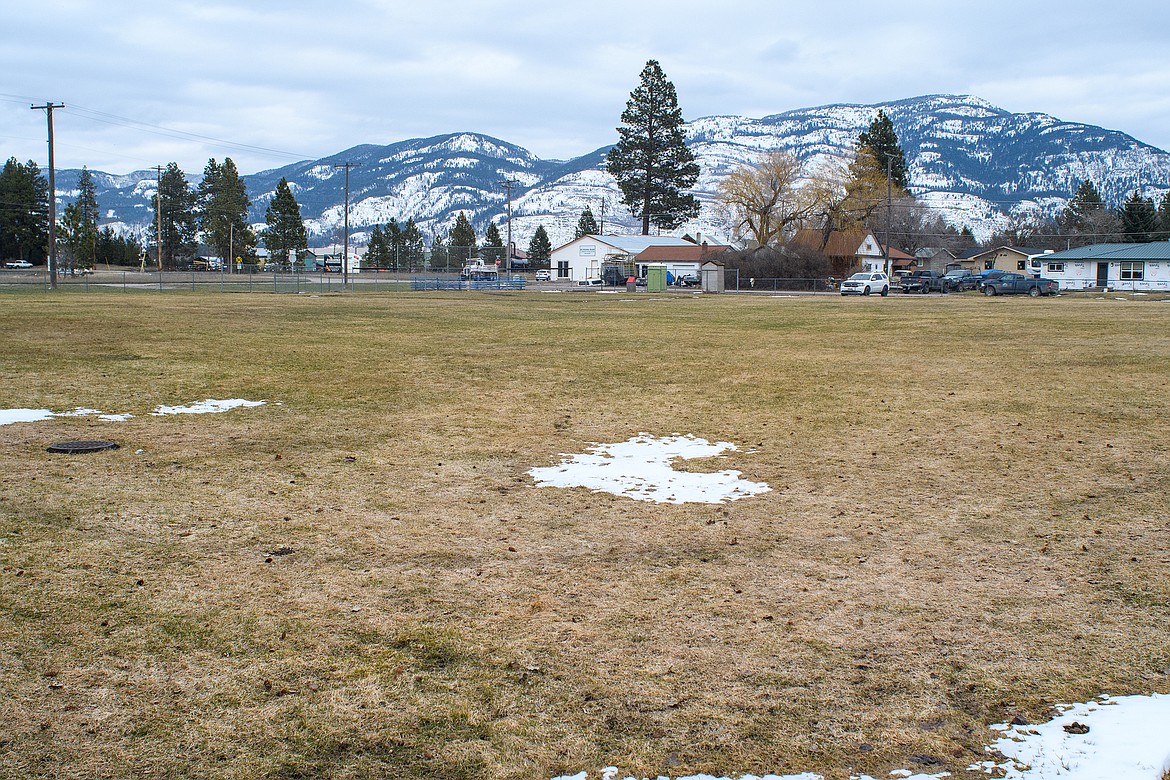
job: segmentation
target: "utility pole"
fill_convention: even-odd
[[[891,260],[890,251],[890,237],[892,217],[892,187],[891,183],[892,175],[892,155],[887,153],[887,214],[886,237],[884,254],[885,256],[885,263],[884,272],[888,280],[890,273]]]
[[[352,167],[357,166],[347,161],[343,164],[336,164],[331,167],[345,169],[345,197],[344,214],[343,257],[342,261],[343,279],[343,289],[348,289],[348,269],[349,257],[348,253],[349,243],[349,172]]]
[[[43,106],[30,106],[31,110],[46,110],[48,135],[49,198],[49,212],[50,216],[49,233],[49,256],[50,288],[55,290],[57,286],[57,258],[56,235],[55,170],[53,110],[57,108],[65,108],[64,104],[56,104],[47,101]]]
[[[518,183],[514,180],[506,179],[501,182],[505,188],[507,201],[507,232],[506,255],[505,267],[506,273],[510,275],[511,271],[512,240],[511,217],[511,191],[512,185]]]
[[[158,271],[162,272],[162,265],[161,261],[163,236],[162,235],[162,222],[161,218],[162,208],[161,174],[163,167],[160,165],[154,168],[156,171],[156,263]]]
[[[607,205],[607,198],[603,196],[601,199],[601,209],[600,211],[601,217],[599,225],[599,234],[604,235],[605,233],[604,228],[605,216]]]

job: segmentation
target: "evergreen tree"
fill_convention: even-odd
[[[385,262],[388,252],[386,246],[386,240],[385,235],[380,225],[376,225],[372,228],[366,252],[363,258],[367,266],[378,268],[385,268]]]
[[[546,268],[550,267],[551,251],[551,241],[542,223],[537,228],[528,246],[527,252],[532,268]]]
[[[161,175],[158,193],[152,198],[152,205],[157,217],[151,224],[148,233],[155,243],[156,251],[155,259],[160,267],[171,269],[185,265],[194,255],[196,247],[195,239],[197,223],[195,211],[196,201],[183,172],[176,163],[172,162],[166,166]],[[157,226],[161,221],[161,238]]]
[[[99,211],[93,178],[87,167],[83,166],[78,182],[78,196],[76,202],[79,211],[78,216],[82,232],[81,240],[77,253],[77,263],[84,268],[92,268],[96,260],[96,255],[98,231],[97,224]]]
[[[1085,179],[1080,182],[1076,191],[1064,209],[1058,216],[1058,221],[1062,227],[1070,231],[1079,233],[1084,232],[1089,228],[1096,215],[1105,210],[1105,205],[1100,195],[1090,179]]]
[[[404,252],[404,245],[402,229],[396,218],[392,218],[386,227],[385,234],[386,238],[385,247],[384,267],[388,268],[395,264]]]
[[[118,234],[108,226],[99,232],[97,242],[96,261],[111,265],[117,265],[138,266],[142,257],[142,248],[138,241],[132,237],[128,238]]]
[[[33,160],[21,165],[15,158],[10,158],[0,173],[0,258],[20,260],[36,263],[43,262],[47,255],[49,197],[47,181]]]
[[[476,235],[474,229],[463,211],[459,211],[454,226],[450,232],[448,242],[449,257],[451,262],[455,263],[464,264],[475,254],[476,244]]]
[[[307,249],[307,234],[299,205],[286,179],[283,176],[277,184],[275,193],[266,210],[265,219],[267,225],[262,234],[265,245],[273,258],[282,263],[289,262],[290,253],[295,261],[297,251]]]
[[[433,238],[432,243],[430,263],[430,268],[436,270],[440,268],[449,268],[451,258],[448,248],[442,236],[437,234]]]
[[[425,253],[425,247],[422,235],[412,217],[408,219],[402,229],[402,237],[403,251],[399,259],[395,270],[405,264],[409,270],[422,265]]]
[[[505,251],[501,236],[497,227],[494,223],[489,223],[486,231],[481,253],[482,260],[485,264],[502,263],[504,259]]]
[[[878,168],[884,177],[888,171],[892,186],[903,192],[907,190],[907,172],[904,152],[900,146],[898,138],[891,121],[880,109],[878,113],[867,129],[858,136],[858,147],[868,149],[873,156]]]
[[[1135,190],[1129,199],[1124,203],[1120,215],[1124,242],[1134,243],[1147,242],[1153,240],[1153,236],[1158,232],[1158,218],[1156,209],[1152,200],[1141,196],[1139,191]]]
[[[68,275],[73,275],[75,268],[89,261],[90,253],[95,251],[96,233],[90,230],[83,217],[83,209],[78,201],[65,206],[61,217],[58,222],[59,263]]]
[[[1170,240],[1170,190],[1163,197],[1159,204],[1158,211],[1159,233],[1157,240]]]
[[[232,159],[228,156],[220,166],[214,158],[208,160],[197,194],[197,212],[199,228],[206,242],[226,264],[232,264],[234,256],[251,257],[255,256],[256,238],[247,220],[248,202],[245,186]]]
[[[648,235],[652,224],[663,229],[672,230],[699,213],[699,204],[695,196],[681,192],[693,186],[698,178],[700,170],[694,156],[685,144],[682,112],[678,105],[675,87],[666,77],[657,61],[649,60],[641,73],[641,83],[632,93],[621,118],[622,126],[617,129],[620,139],[607,156],[606,169],[617,181],[623,194],[623,201],[642,222],[642,235]]]
[[[587,235],[598,235],[600,231],[590,206],[586,206],[581,214],[575,230],[574,239]]]

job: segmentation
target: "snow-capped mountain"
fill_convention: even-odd
[[[1084,177],[1091,179],[1108,202],[1118,204],[1135,189],[1157,199],[1170,188],[1170,154],[1120,132],[1064,121],[1039,113],[1013,114],[972,96],[933,95],[874,105],[832,105],[786,112],[758,119],[730,116],[703,117],[687,125],[687,138],[703,170],[695,191],[704,205],[700,217],[680,230],[726,237],[730,228],[715,199],[717,183],[730,170],[771,150],[786,149],[811,166],[849,158],[857,138],[881,109],[890,117],[907,156],[911,191],[956,227],[969,226],[979,238],[1007,225],[1010,215],[1057,211]],[[570,238],[581,211],[588,205],[610,233],[636,229],[637,222],[620,203],[620,190],[603,168],[607,147],[569,161],[540,160],[521,147],[480,134],[465,132],[380,146],[362,145],[320,160],[302,162],[244,177],[253,203],[251,218],[258,224],[281,176],[289,181],[316,241],[336,236],[344,217],[345,163],[349,163],[350,229],[357,240],[374,225],[413,217],[426,235],[446,233],[459,210],[465,211],[480,235],[490,220],[502,224],[506,210],[506,182],[511,182],[513,236],[522,248],[539,224],[544,224],[555,244]],[[141,172],[119,177],[95,173],[99,203],[109,219],[136,229],[150,221],[154,173]],[[62,200],[68,200],[77,171],[59,173]]]

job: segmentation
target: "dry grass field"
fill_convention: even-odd
[[[1053,703],[1170,689],[1170,304],[1146,298],[985,299],[975,296],[862,299],[525,292],[322,296],[175,294],[6,295],[0,302],[0,407],[93,408],[136,415],[123,423],[80,417],[0,426],[0,778],[333,778],[540,779],[613,765],[638,776],[816,771],[831,779],[900,769],[956,773],[982,756],[992,722],[1042,719]],[[580,489],[535,488],[527,470],[643,431],[733,441],[741,451],[683,469],[738,469],[773,492],[725,505],[655,505]],[[149,416],[153,407],[208,398],[267,399],[268,405],[215,415]],[[119,442],[120,450],[72,457],[44,451],[54,441],[101,438]]]

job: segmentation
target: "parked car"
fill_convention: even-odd
[[[22,261],[9,261],[4,264],[6,268],[13,269],[21,269],[32,268],[33,264],[27,261],[20,260]]]
[[[840,294],[843,296],[852,294],[868,296],[872,293],[877,293],[883,296],[887,296],[890,288],[889,279],[883,272],[860,272],[854,274],[840,284]]]
[[[535,272],[535,281],[544,282],[551,281],[551,271],[547,269],[540,269]]]
[[[590,287],[600,287],[604,286],[603,280],[599,278],[593,278],[591,279],[584,279],[577,282],[577,286]]]
[[[969,270],[963,269],[951,269],[945,273],[942,279],[943,292],[959,292],[978,289],[979,284],[979,280],[977,276]]]
[[[936,270],[916,270],[903,280],[901,287],[903,293],[910,293],[915,292],[924,294],[934,291],[943,291],[943,273]]]
[[[1042,277],[1036,278],[1017,273],[1004,273],[999,277],[985,281],[982,288],[985,295],[990,296],[1005,294],[1027,294],[1032,297],[1038,297],[1042,295],[1056,295],[1059,291],[1059,286],[1056,281]]]
[[[701,285],[700,279],[698,275],[693,273],[685,273],[676,277],[676,285],[684,287]]]

